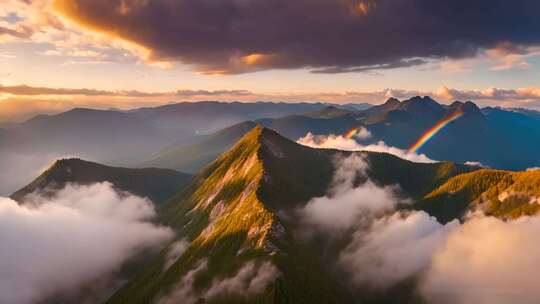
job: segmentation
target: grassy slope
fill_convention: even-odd
[[[18,201],[22,201],[23,197],[28,194],[40,190],[52,190],[61,188],[67,183],[87,184],[106,181],[110,182],[118,189],[122,191],[127,191],[137,195],[150,198],[154,203],[158,204],[166,200],[189,182],[191,176],[183,173],[171,170],[150,168],[140,169],[132,169],[107,166],[78,159],[63,159],[57,161],[49,168],[32,182],[28,185],[14,193],[11,197]]]
[[[241,265],[249,260],[272,260],[282,273],[281,277],[262,294],[251,299],[233,298],[224,300],[218,303],[240,303],[244,301],[251,303],[335,303],[350,302],[350,296],[344,286],[325,269],[316,251],[296,239],[292,233],[295,222],[277,216],[280,211],[293,209],[300,206],[312,197],[324,194],[333,176],[333,160],[338,155],[351,153],[334,150],[318,150],[298,145],[269,130],[258,127],[249,133],[235,146],[203,170],[186,189],[164,205],[161,211],[165,222],[175,228],[179,238],[187,238],[192,242],[189,248],[169,270],[163,271],[167,249],[163,250],[157,259],[110,299],[110,303],[146,303],[166,293],[191,269],[202,259],[208,259],[209,270],[201,274],[195,281],[195,286],[201,290],[207,288],[213,278],[229,276],[236,272]],[[374,168],[371,175],[382,184],[403,182],[407,189],[415,189],[426,180],[443,181],[468,168],[445,163],[437,164],[415,164],[387,154],[364,153]],[[415,192],[422,193],[428,191],[421,188]],[[412,174],[416,170],[421,170],[423,174]]]
[[[149,303],[168,293],[186,273],[204,259],[208,259],[208,269],[197,276],[194,285],[199,292],[209,287],[213,279],[232,276],[245,262],[271,260],[283,274],[261,294],[247,299],[239,295],[206,301],[212,303],[352,303],[352,295],[324,264],[325,257],[314,244],[298,240],[293,233],[299,224],[296,219],[282,216],[283,212],[293,210],[304,204],[312,197],[323,195],[332,180],[335,159],[354,153],[327,149],[313,149],[299,145],[270,130],[256,127],[230,150],[200,172],[188,187],[163,205],[161,213],[165,223],[175,228],[179,239],[186,238],[191,241],[190,247],[169,269],[163,270],[168,247],[133,280],[115,294],[108,303]],[[413,163],[384,153],[358,152],[362,154],[371,166],[367,174],[379,185],[399,185],[404,194],[420,202],[416,205],[443,219],[458,216],[481,194],[488,198],[496,197],[505,190],[538,194],[540,181],[540,172],[515,173],[503,171],[486,170],[445,162],[429,164]],[[413,302],[411,282],[406,282],[383,294],[361,293],[360,297],[368,303],[393,303],[406,297]],[[493,204],[492,212],[496,213],[506,209]],[[438,211],[439,205],[450,206],[449,210]]]
[[[208,258],[208,270],[196,279],[195,286],[200,289],[207,288],[213,278],[231,276],[248,260],[272,260],[282,273],[281,277],[261,294],[254,298],[246,299],[240,297],[213,299],[215,303],[272,303],[287,300],[293,303],[341,303],[345,297],[322,270],[316,257],[310,251],[298,245],[291,234],[282,226],[276,215],[261,202],[257,191],[263,178],[264,172],[259,156],[262,128],[257,128],[248,134],[234,147],[202,171],[188,188],[170,201],[163,209],[165,221],[177,229],[179,237],[188,237],[191,241],[191,246],[170,269],[163,271],[163,265],[167,249],[134,280],[118,292],[110,299],[110,303],[147,303],[164,293],[199,261]]]
[[[540,170],[521,172],[483,169],[477,171],[457,176],[451,179],[425,196],[423,201],[419,203],[418,207],[427,211],[441,220],[446,221],[463,216],[466,211],[473,207],[481,207],[486,213],[505,218],[506,217],[515,218],[524,215],[531,215],[538,212],[540,205],[529,203],[530,199],[540,197]],[[504,193],[513,194],[506,198],[500,195]]]

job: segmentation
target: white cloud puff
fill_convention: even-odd
[[[382,140],[375,144],[363,145],[351,138],[347,138],[341,135],[315,135],[311,133],[307,133],[304,137],[300,138],[297,142],[303,145],[315,148],[325,148],[352,151],[366,151],[388,153],[410,161],[422,163],[429,163],[436,162],[423,154],[419,154],[394,147],[386,145]]]
[[[303,222],[311,227],[316,228],[320,231],[330,233],[351,229],[357,225],[362,217],[371,217],[376,214],[393,210],[399,201],[394,194],[394,189],[391,187],[379,187],[369,180],[359,185],[355,185],[355,181],[359,176],[365,178],[365,172],[367,164],[361,155],[353,154],[351,156],[336,160],[336,170],[331,187],[325,196],[313,198],[304,207],[299,210],[299,214]]]
[[[538,280],[535,270],[540,268],[540,217],[524,217],[518,220],[506,221],[495,218],[476,215],[469,219],[463,224],[453,229],[444,245],[439,248],[434,254],[431,267],[427,273],[421,287],[421,291],[431,303],[458,303],[462,304],[483,303],[538,303],[540,292],[538,288]]]
[[[34,303],[52,296],[73,294],[90,282],[112,276],[126,260],[143,250],[159,245],[173,236],[169,228],[159,227],[147,221],[156,215],[150,201],[127,193],[117,193],[108,182],[86,186],[69,185],[52,197],[43,197],[33,195],[30,203],[20,205],[9,198],[0,198],[0,243],[4,244],[0,248],[0,302],[8,304]]]
[[[354,283],[368,285],[375,288],[386,288],[412,276],[429,267],[433,252],[444,243],[452,228],[458,225],[457,220],[446,225],[439,224],[435,218],[422,211],[405,214],[397,212],[392,215],[375,220],[371,228],[367,231],[356,231],[354,235],[353,240],[341,254],[338,262],[348,273]]]

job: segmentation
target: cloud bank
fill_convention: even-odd
[[[302,219],[325,229],[342,229],[337,241],[349,240],[338,253],[337,266],[353,288],[373,288],[377,290],[384,290],[406,279],[413,278],[417,281],[417,290],[428,303],[457,303],[462,304],[485,303],[535,303],[540,295],[537,286],[537,279],[533,269],[540,267],[540,237],[537,232],[540,228],[540,217],[525,217],[515,220],[503,220],[478,213],[469,213],[462,224],[457,219],[444,225],[423,211],[399,209],[403,202],[394,195],[394,189],[359,185],[362,193],[351,198],[341,199],[354,189],[351,181],[365,172],[367,166],[360,157],[353,155],[337,162],[334,182],[323,202],[320,198],[312,199],[301,212]],[[344,237],[343,228],[349,228],[351,238]],[[319,230],[313,230],[321,236],[326,235]],[[336,239],[335,232],[328,237]]]
[[[27,203],[20,205],[8,198],[0,198],[0,241],[3,245],[0,249],[0,302],[18,304],[33,303],[44,300],[52,296],[76,296],[80,288],[92,282],[114,278],[115,273],[126,260],[143,250],[155,247],[170,239],[173,233],[170,229],[157,226],[148,222],[155,214],[152,204],[148,200],[126,193],[118,194],[109,183],[100,183],[88,186],[69,185],[52,197],[42,197],[37,194],[32,195]]]
[[[315,148],[326,148],[350,151],[366,151],[388,153],[410,161],[424,163],[431,163],[436,161],[429,158],[424,154],[418,154],[414,152],[406,151],[392,146],[388,146],[382,141],[380,141],[376,144],[363,145],[355,140],[353,139],[347,138],[341,135],[315,135],[311,133],[307,133],[304,137],[300,138],[297,142],[303,145]]]

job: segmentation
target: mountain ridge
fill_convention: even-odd
[[[44,195],[50,195],[70,183],[82,185],[103,182],[110,182],[118,190],[128,192],[151,199],[155,204],[159,204],[165,201],[173,194],[186,185],[191,180],[191,175],[168,169],[147,168],[137,169],[114,167],[104,165],[75,158],[69,159],[60,159],[55,162],[39,176],[26,186],[13,193],[10,197],[19,202],[23,202],[26,195],[37,192]]]

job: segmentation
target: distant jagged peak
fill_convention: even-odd
[[[392,97],[388,99],[384,104],[385,105],[390,105],[388,106],[394,105],[398,105],[402,102],[400,100],[394,97]]]
[[[441,113],[445,111],[444,107],[432,98],[428,96],[420,97],[422,96],[416,96],[402,102],[399,109],[409,112],[419,112],[424,113],[426,110],[430,112]]]
[[[468,113],[481,114],[481,110],[480,109],[476,104],[471,101],[462,102],[460,101],[454,101],[449,107],[450,110],[463,112],[467,114]]]

